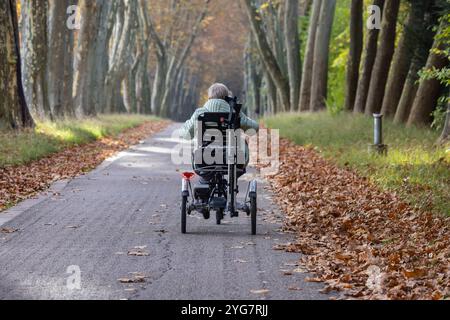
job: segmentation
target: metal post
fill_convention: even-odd
[[[382,121],[383,115],[381,114],[374,114],[374,145],[381,145],[383,144],[382,127]]]
[[[374,119],[374,144],[369,146],[369,152],[371,153],[375,153],[381,155],[387,155],[388,150],[388,146],[383,143],[383,128],[382,124],[383,116],[382,114],[375,114],[373,115]]]

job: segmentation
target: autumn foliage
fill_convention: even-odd
[[[350,170],[343,169],[323,159],[315,150],[295,145],[287,140],[283,140],[280,147],[282,164],[280,174],[271,178],[271,185],[277,196],[278,202],[287,215],[286,230],[294,232],[297,237],[296,241],[278,248],[303,254],[302,261],[315,276],[308,281],[326,282],[325,292],[332,290],[343,291],[346,296],[368,299],[441,299],[449,296],[450,292],[450,219],[423,212],[414,211],[394,194],[380,191],[366,180]]]

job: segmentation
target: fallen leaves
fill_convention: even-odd
[[[353,298],[372,299],[441,299],[450,297],[450,219],[413,209],[399,199],[396,194],[381,191],[364,178],[349,170],[340,168],[322,158],[315,150],[295,145],[283,139],[280,146],[281,166],[279,174],[270,178],[270,183],[278,203],[286,214],[287,220],[284,230],[295,233],[297,237],[294,243],[276,245],[275,249],[302,253],[301,267],[294,271],[304,272],[308,271],[315,275],[307,281],[326,283],[325,291],[338,290]]]
[[[10,234],[14,233],[18,231],[18,229],[6,227],[2,227],[4,228],[0,228],[0,233],[6,234]]]
[[[289,289],[287,290],[292,291],[302,291],[302,289],[298,287],[292,286],[287,288]]]
[[[243,264],[248,263],[248,261],[241,259],[237,259],[233,262]]]
[[[78,225],[69,225],[71,226],[67,226],[66,229],[78,229],[82,226]]]
[[[147,278],[148,278],[147,276],[141,273],[132,273],[132,277],[121,278],[117,280],[121,283],[126,284],[128,284],[145,283]]]
[[[144,124],[138,127],[127,130],[115,137],[107,137],[91,143],[78,146],[70,147],[62,151],[25,165],[17,166],[8,166],[0,169],[0,212],[9,206],[29,198],[37,193],[46,189],[55,181],[63,179],[69,179],[85,173],[95,168],[105,160],[120,151],[126,149],[152,134],[163,129],[169,123],[166,121],[152,121]]]
[[[148,247],[146,246],[137,246],[127,252],[128,256],[133,256],[140,257],[149,256],[149,253],[146,251],[144,250]]]
[[[265,295],[269,293],[271,291],[267,289],[260,289],[258,290],[251,290],[250,292],[254,294],[261,295]]]

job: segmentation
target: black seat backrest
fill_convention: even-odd
[[[205,146],[211,143],[210,134],[207,132],[213,133],[218,131],[222,134],[224,146],[226,145],[226,141],[228,125],[230,114],[227,112],[207,112],[198,116],[197,121],[202,124],[197,126],[197,139],[199,139],[198,144],[200,146]],[[232,115],[232,121],[234,121],[235,114]],[[234,129],[239,129],[238,127]],[[237,122],[240,123],[240,121]],[[199,140],[202,139],[202,141]]]
[[[210,112],[199,115],[198,120],[202,124],[198,126],[199,133],[197,131],[198,142],[198,146],[202,146],[204,147],[208,145],[212,142],[210,137],[211,135],[215,136],[219,132],[222,134],[224,147],[226,144],[227,131],[228,127],[229,113]]]
[[[230,116],[229,113],[209,112],[211,113],[204,113],[198,116],[197,133],[197,148],[194,153],[194,168],[198,174],[204,167],[217,172],[221,172],[225,173],[227,169],[226,162],[227,133]],[[210,148],[208,152],[214,155],[220,155],[215,152],[220,152],[222,161],[220,164],[216,163],[214,165],[203,162],[203,151]],[[211,144],[215,141],[217,136],[220,132],[223,144],[221,150],[217,150],[217,142],[211,150]],[[214,149],[217,151],[212,151]]]

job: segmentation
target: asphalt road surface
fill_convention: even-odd
[[[330,297],[319,293],[320,285],[304,281],[308,274],[296,272],[289,276],[300,255],[273,250],[274,245],[289,242],[291,236],[280,233],[280,213],[270,199],[270,194],[260,180],[258,236],[251,236],[250,221],[245,215],[236,219],[226,218],[222,226],[215,225],[215,218],[206,221],[198,214],[188,218],[188,235],[180,234],[180,173],[176,170],[183,170],[188,167],[173,165],[170,154],[179,141],[172,139],[170,134],[180,126],[175,124],[137,146],[109,160],[92,172],[68,182],[57,183],[51,191],[35,200],[30,200],[0,215],[0,226],[19,230],[13,233],[0,233],[0,299],[229,299],[326,299]],[[141,281],[144,276],[145,283],[122,283],[118,279]],[[243,178],[243,184],[253,177],[249,174]]]

